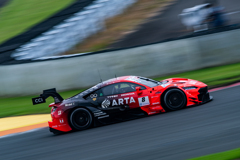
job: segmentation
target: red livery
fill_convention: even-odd
[[[44,103],[46,98],[50,96],[56,101],[48,106],[52,108],[51,112],[52,120],[49,124],[50,130],[52,133],[67,132],[74,130],[82,130],[93,126],[97,126],[111,123],[139,117],[149,115],[157,114],[163,112],[178,110],[187,107],[204,103],[213,99],[209,94],[207,85],[201,82],[195,80],[182,78],[173,78],[157,81],[147,78],[136,76],[124,76],[111,79],[98,84],[70,98],[64,100],[56,91],[55,89],[46,90],[38,97],[33,99],[33,104]]]

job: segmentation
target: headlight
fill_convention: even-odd
[[[197,87],[192,86],[190,87],[183,87],[184,90],[188,90],[197,89]]]

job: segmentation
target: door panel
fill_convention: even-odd
[[[150,96],[150,93],[148,89],[142,90],[142,92],[139,96],[138,94],[138,101],[139,107],[148,106],[152,105],[151,104],[151,100],[149,94]]]
[[[118,109],[123,106],[129,106],[130,109],[150,105],[150,100],[148,96],[149,94],[148,88],[147,90],[146,87],[134,83],[122,82],[123,83],[118,83],[106,86],[91,94],[89,99],[92,100],[92,103],[100,108],[104,110],[109,110]],[[141,87],[142,92],[139,96],[136,91],[135,87]]]

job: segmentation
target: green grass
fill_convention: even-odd
[[[160,80],[172,77],[178,77],[194,79],[201,81],[207,84],[211,87],[216,86],[227,84],[238,81],[240,81],[240,63],[236,63],[238,64],[233,64],[229,65],[210,68],[202,69],[194,71],[187,72],[179,74],[171,75],[165,77],[161,77],[155,78],[153,79]],[[50,109],[48,108],[48,104],[54,101],[53,100],[52,98],[47,99],[47,103],[33,106],[31,101],[31,97],[32,98],[37,96],[27,96],[25,97],[4,98],[0,98],[0,118],[4,117],[13,116],[23,115],[34,114],[49,113]],[[80,92],[82,90],[75,90],[74,91],[70,91],[59,93],[64,97],[62,98],[67,98],[72,96]],[[42,91],[39,91],[39,95],[40,93]]]
[[[240,148],[239,148],[237,149],[236,149],[224,152],[213,154],[209,155],[196,158],[190,159],[191,160],[239,160],[240,158]]]
[[[76,0],[11,0],[8,5],[7,5],[0,9],[0,43],[1,43],[25,31],[36,24],[42,21],[66,7]]]
[[[40,96],[38,95],[34,95],[32,96],[19,97],[5,98],[0,98],[0,110],[1,110],[0,114],[0,118],[14,116],[26,115],[33,114],[37,114],[50,113],[50,109],[47,105],[53,102],[54,102],[53,98],[48,98],[44,104],[34,105],[33,107],[31,99]],[[61,92],[61,96],[65,99],[73,96],[81,92],[83,90],[75,90],[73,91]],[[41,91],[38,93],[41,94]]]

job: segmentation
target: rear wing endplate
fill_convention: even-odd
[[[44,90],[42,94],[41,93],[40,97],[32,98],[33,105],[44,103],[45,103],[47,98],[51,96],[52,97],[54,98],[55,103],[59,103],[63,101],[64,100],[57,92],[55,88],[51,88],[53,89]]]

